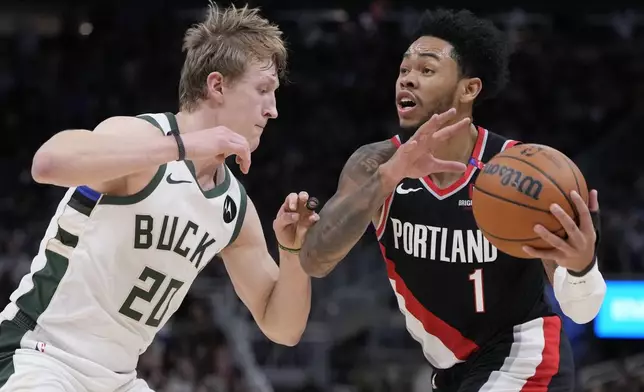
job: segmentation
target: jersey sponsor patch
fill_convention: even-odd
[[[223,219],[225,223],[230,223],[234,220],[237,215],[237,207],[234,201],[230,196],[226,196],[226,198],[223,205]]]

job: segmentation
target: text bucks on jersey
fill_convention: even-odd
[[[29,274],[25,276],[11,298],[12,304],[2,313],[5,318],[13,318],[19,309],[37,323],[33,338],[42,341],[93,361],[117,372],[128,372],[134,369],[139,356],[151,342],[157,332],[177,309],[197,275],[220,251],[234,240],[240,231],[246,211],[246,195],[243,187],[225,165],[218,175],[218,186],[204,192],[198,183],[192,161],[166,163],[161,166],[149,184],[137,194],[125,197],[102,195],[86,187],[71,188],[65,195],[51,221]],[[155,114],[147,116],[147,120],[155,124],[166,133],[177,125],[173,115]]]

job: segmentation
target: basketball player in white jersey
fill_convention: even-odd
[[[55,135],[36,152],[31,170],[36,181],[70,188],[60,203],[32,263],[31,273],[24,277],[0,317],[0,391],[85,391],[100,392],[151,391],[145,382],[136,378],[137,359],[180,305],[195,277],[217,254],[222,257],[236,291],[266,336],[279,344],[294,346],[305,329],[310,307],[310,280],[300,267],[298,252],[304,233],[319,217],[305,207],[309,196],[304,192],[288,195],[273,224],[280,247],[280,267],[269,255],[256,209],[223,160],[233,154],[245,174],[250,168],[250,154],[257,146],[268,120],[277,117],[275,91],[286,62],[286,52],[279,29],[260,16],[256,9],[221,9],[211,6],[206,20],[188,30],[183,45],[187,54],[180,80],[180,113],[148,114],[135,117],[113,117],[102,122],[93,131],[69,130]]]

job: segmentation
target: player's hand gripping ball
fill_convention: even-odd
[[[273,227],[278,242],[282,246],[295,251],[300,249],[304,240],[305,235],[309,228],[319,220],[319,216],[315,211],[320,202],[317,199],[309,196],[307,192],[302,191],[298,194],[294,193],[289,194],[278,212],[277,216],[273,223]]]
[[[501,251],[520,258],[538,258],[555,260],[560,266],[579,271],[589,265],[595,253],[596,232],[591,217],[591,211],[596,214],[599,209],[596,190],[591,193],[589,206],[589,194],[584,176],[576,165],[564,154],[550,147],[533,144],[519,144],[498,154],[488,162],[478,176],[473,189],[472,202],[473,212],[478,226],[488,240]]]

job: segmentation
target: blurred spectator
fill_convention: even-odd
[[[39,35],[34,28],[0,36],[0,125],[3,130],[1,163],[8,173],[0,190],[0,297],[5,304],[28,267],[64,189],[34,184],[29,175],[31,157],[40,144],[56,132],[68,128],[91,128],[108,116],[176,110],[178,77],[183,58],[180,51],[183,30],[193,21],[192,14],[165,7],[120,7],[87,3],[84,8],[59,11],[60,33]],[[511,62],[512,79],[509,88],[495,101],[483,104],[475,111],[475,123],[521,141],[549,144],[570,156],[579,164],[590,186],[599,188],[603,217],[604,242],[602,268],[607,273],[644,273],[644,180],[639,132],[644,106],[644,31],[638,24],[616,30],[609,25],[588,22],[582,15],[530,17],[518,10],[512,15],[494,17],[504,29],[510,28],[516,49]],[[324,201],[334,192],[343,163],[359,145],[386,138],[396,131],[393,90],[399,59],[407,43],[406,33],[410,25],[394,21],[395,2],[378,0],[364,14],[357,14],[356,7],[302,24],[303,12],[294,18],[269,7],[268,14],[282,25],[291,48],[291,75],[278,94],[280,119],[269,125],[258,150],[254,153],[251,173],[241,178],[264,220],[265,231],[272,245],[270,223],[285,194],[304,188]],[[247,390],[223,334],[217,331],[209,305],[189,296],[182,308],[142,357],[138,372],[155,390],[171,392],[195,391],[240,392]],[[334,371],[334,377],[350,379],[356,387],[346,392],[427,390],[427,368],[407,375],[405,367],[392,364],[369,364],[367,369],[352,369],[350,375]],[[596,391],[642,391],[642,379],[624,380],[617,385],[602,387]],[[225,276],[225,271],[214,260],[202,274],[212,277]],[[570,331],[581,340],[589,338],[582,331]],[[373,235],[363,241],[373,246]],[[523,22],[516,26],[517,14]]]

